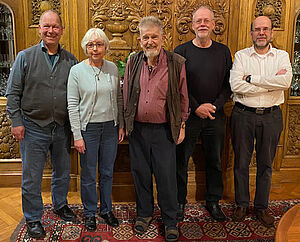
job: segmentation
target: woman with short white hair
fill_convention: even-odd
[[[112,213],[112,205],[111,196],[113,176],[113,169],[117,151],[117,146],[118,142],[122,142],[124,137],[123,102],[120,86],[118,70],[115,64],[103,59],[109,48],[109,40],[103,31],[98,28],[91,28],[87,32],[82,40],[81,45],[88,58],[79,63],[71,68],[68,81],[68,94],[67,92],[69,117],[74,138],[74,145],[80,154],[81,176],[81,197],[84,208],[85,220],[85,228],[90,231],[95,231],[97,227],[95,216],[97,208],[97,191],[96,186],[97,164],[98,168],[100,198],[100,215],[108,225],[115,227],[119,225],[118,221]]]

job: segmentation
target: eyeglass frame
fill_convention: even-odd
[[[273,29],[269,27],[266,27],[262,28],[255,28],[254,30],[250,30],[255,33],[260,33],[262,30],[264,34],[265,33],[273,31],[271,30]]]
[[[90,50],[94,49],[95,46],[97,49],[101,48],[105,46],[105,43],[100,42],[92,43],[91,42],[86,44],[86,48]]]

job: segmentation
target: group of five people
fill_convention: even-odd
[[[232,220],[242,221],[249,213],[249,165],[255,145],[257,162],[257,177],[254,210],[257,217],[267,228],[273,225],[274,219],[267,211],[271,181],[272,165],[282,128],[282,114],[279,105],[284,102],[284,90],[288,89],[292,78],[291,66],[288,54],[271,46],[273,28],[270,18],[262,16],[256,18],[251,25],[251,34],[253,46],[237,52],[232,66],[230,48],[210,38],[215,26],[213,10],[208,6],[201,6],[193,12],[192,27],[195,33],[195,38],[175,48],[175,53],[167,51],[162,47],[165,39],[162,22],[154,16],[143,17],[139,24],[139,40],[142,51],[132,55],[127,62],[122,91],[120,86],[118,70],[114,63],[103,59],[109,48],[109,40],[103,31],[97,28],[89,29],[82,40],[81,45],[88,58],[77,64],[77,59],[58,44],[63,32],[61,18],[54,10],[45,11],[40,18],[39,29],[42,43],[19,52],[10,75],[6,94],[7,100],[7,110],[12,123],[12,134],[20,143],[23,168],[22,187],[22,205],[29,235],[35,238],[46,236],[41,221],[43,207],[41,189],[43,170],[49,150],[53,170],[51,188],[54,213],[66,221],[76,221],[76,216],[68,206],[67,197],[70,175],[70,138],[73,131],[74,145],[80,155],[81,177],[81,197],[84,208],[85,226],[88,231],[96,231],[97,191],[97,165],[99,179],[100,215],[108,225],[116,227],[120,224],[112,212],[111,196],[114,164],[118,144],[128,134],[131,170],[135,187],[137,216],[133,230],[138,234],[145,233],[153,218],[154,204],[152,174],[156,181],[157,199],[165,229],[166,241],[177,241],[179,236],[177,222],[184,220],[184,212],[187,201],[187,166],[197,141],[200,137],[206,165],[206,208],[215,220],[223,222],[226,218],[219,205],[223,192],[221,157],[225,133],[224,105],[232,93],[235,104],[231,118],[231,134],[235,157],[234,174],[236,207]]]

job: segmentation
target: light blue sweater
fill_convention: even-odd
[[[92,68],[83,61],[71,68],[68,80],[68,85],[67,94],[69,118],[74,138],[74,140],[82,139],[81,130],[86,130],[86,127],[92,117],[93,109],[97,100],[96,87],[97,78],[95,78]],[[112,62],[104,60],[100,77],[103,81],[103,79],[111,83],[110,96],[110,101],[115,125],[119,124],[119,128],[124,128],[123,109],[123,99],[120,86],[118,71],[116,65]]]

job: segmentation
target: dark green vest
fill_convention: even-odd
[[[180,95],[179,86],[180,74],[182,69],[182,65],[185,63],[185,59],[176,53],[165,51],[167,56],[168,76],[167,106],[167,113],[168,121],[170,125],[172,133],[172,137],[175,143],[176,143],[179,136],[181,121],[181,114]],[[144,52],[140,52],[135,54],[130,57],[130,62],[128,82],[128,91],[126,109],[124,115],[127,130],[129,135],[133,129],[133,125],[138,104],[140,91],[140,76],[143,60]]]

